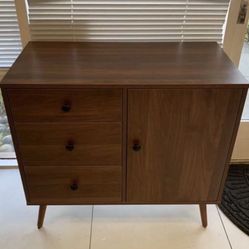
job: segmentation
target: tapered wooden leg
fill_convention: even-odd
[[[206,228],[208,224],[207,219],[207,205],[205,204],[200,204],[199,206],[201,217],[202,225],[205,229]]]
[[[45,215],[46,209],[47,206],[45,205],[40,205],[39,210],[38,219],[37,226],[39,230],[43,225]]]

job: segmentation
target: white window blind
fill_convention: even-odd
[[[79,0],[29,0],[29,15],[31,35],[33,40],[82,40],[117,41],[183,41],[216,41],[222,44],[223,28],[230,0],[154,0]]]
[[[15,1],[13,0],[0,0],[0,68],[10,67],[20,53],[22,47],[21,42],[18,23],[17,18],[15,5]]]

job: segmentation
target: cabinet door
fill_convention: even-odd
[[[158,89],[138,90],[134,89],[128,91],[128,138],[127,185],[127,201],[133,203],[178,203],[213,202],[217,201],[220,186],[228,157],[233,134],[237,129],[236,121],[239,112],[242,90],[238,89],[170,89],[162,90]]]

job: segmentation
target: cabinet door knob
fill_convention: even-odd
[[[135,140],[133,143],[133,148],[132,146],[133,150],[137,152],[141,150],[141,145],[139,141]]]
[[[74,150],[74,142],[72,141],[68,141],[68,142],[65,147],[67,149],[65,150],[72,151]]]
[[[63,112],[69,112],[71,109],[71,103],[67,101],[65,102],[64,103],[61,108]]]
[[[72,191],[76,191],[78,188],[78,184],[76,180],[75,180],[71,183],[70,188]]]

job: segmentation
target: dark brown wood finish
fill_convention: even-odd
[[[123,108],[122,125],[123,123],[122,129],[123,127],[122,134],[122,166],[123,164],[122,171],[122,202],[125,203],[127,202],[127,122],[128,118],[127,113],[127,104],[128,106],[127,97],[127,89],[123,89]]]
[[[203,204],[200,204],[199,206],[201,217],[202,225],[205,229],[206,228],[208,224],[207,215],[207,205]]]
[[[20,175],[22,180],[24,192],[25,193],[26,201],[29,199],[29,190],[27,184],[27,179],[24,170],[24,166],[21,155],[19,151],[19,144],[17,140],[17,134],[15,128],[14,121],[11,109],[11,107],[7,92],[7,89],[1,89],[2,96],[4,101],[4,104],[7,115],[11,133],[14,146],[19,169],[20,171]]]
[[[39,230],[43,225],[44,220],[47,206],[45,205],[40,205],[39,210],[38,217],[38,219],[37,226]]]
[[[30,205],[40,205],[38,227],[42,226],[47,205],[58,204],[141,204],[154,203],[158,204],[175,203],[201,204],[200,208],[203,226],[207,224],[205,204],[219,202],[222,192],[248,86],[248,83],[231,62],[220,47],[214,43],[122,43],[30,42],[1,82],[3,94],[27,201]]]
[[[34,204],[38,205],[43,204],[75,204],[94,203],[98,204],[105,203],[121,203],[121,167],[77,167],[67,167],[67,165],[62,165],[59,169],[56,167],[25,167],[25,173],[27,177],[27,183],[30,194],[29,204]]]
[[[208,42],[164,43],[160,42],[140,43],[111,43],[91,42],[93,43],[75,42],[30,42],[2,81],[2,87],[39,87],[50,88],[56,86],[65,88],[80,87],[92,87],[107,86],[118,87],[122,86],[137,87],[153,87],[158,86],[163,87],[182,86],[187,85],[189,87],[198,85],[202,87],[208,86],[241,87],[247,87],[245,79],[231,62],[219,45],[214,42]]]
[[[233,150],[237,135],[238,129],[239,129],[239,125],[241,121],[241,118],[245,101],[246,101],[247,93],[248,92],[247,89],[243,89],[243,90],[240,102],[239,111],[238,111],[234,127],[233,134],[231,138],[229,150],[227,154],[226,164],[225,165],[222,180],[220,186],[218,198],[217,202],[218,204],[221,203],[221,202],[223,191],[229,168]]]
[[[238,111],[242,94],[242,90],[230,89],[172,89],[164,90],[160,89],[154,90],[128,90],[128,157],[127,198],[128,202],[139,202],[157,203],[159,202],[170,203],[190,201],[195,202],[211,201],[216,202],[218,197],[219,186],[222,179],[224,167]]]
[[[31,89],[28,90],[14,89],[8,91],[10,103],[12,107],[12,111],[15,122],[87,122],[91,121],[98,122],[104,121],[105,122],[120,122],[122,119],[122,89],[105,89],[96,89],[72,90],[68,91],[58,89],[54,90],[39,90],[35,91]]]
[[[69,166],[74,165],[81,166],[88,165],[86,166],[122,165],[122,123],[115,123],[89,122],[87,123],[20,123],[16,124],[17,138],[18,138],[20,151],[25,166],[59,166],[65,162]]]

